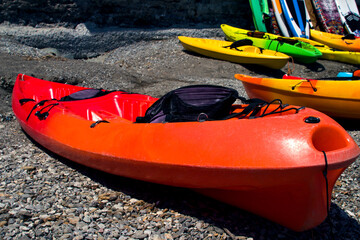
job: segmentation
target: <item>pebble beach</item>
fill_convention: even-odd
[[[319,59],[315,64],[290,64],[280,70],[272,70],[261,67],[241,65],[204,57],[184,51],[176,36],[186,36],[225,39],[220,28],[204,28],[129,29],[115,28],[98,29],[94,26],[80,24],[73,28],[54,26],[28,27],[4,23],[0,25],[0,208],[0,239],[146,239],[150,240],[175,239],[229,239],[236,240],[295,239],[360,239],[360,179],[359,158],[344,172],[335,184],[329,219],[314,229],[303,232],[295,232],[258,216],[203,196],[191,190],[154,184],[112,175],[82,166],[49,152],[24,133],[17,122],[11,108],[11,93],[17,74],[22,73],[47,80],[95,88],[118,89],[160,97],[172,89],[191,84],[214,84],[235,88],[242,96],[247,97],[241,82],[234,78],[234,74],[241,73],[256,76],[280,77],[289,71],[294,75],[314,78],[335,76],[340,71],[354,71],[358,66]],[[337,120],[360,146],[360,126],[358,121]]]

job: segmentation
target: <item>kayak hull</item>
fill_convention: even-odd
[[[341,39],[345,36],[341,35],[319,31],[311,29],[310,31],[311,33],[311,39],[326,45],[332,48],[339,49],[339,50],[352,51],[359,52],[360,50],[360,38],[350,39]]]
[[[321,59],[324,59],[334,61],[342,62],[356,65],[360,63],[360,52],[341,50],[335,49],[328,46],[319,42],[313,40],[301,38],[294,38],[299,40],[310,44],[318,49],[322,54]]]
[[[270,217],[275,222],[285,226],[293,225],[290,228],[296,231],[304,231],[320,224],[326,219],[326,208],[320,202],[326,201],[326,196],[325,185],[320,186],[318,182],[326,183],[322,174],[313,175],[310,179],[302,179],[302,181],[292,181],[294,176],[301,178],[294,173],[284,174],[284,178],[286,177],[289,181],[285,188],[269,187],[246,189],[242,189],[237,191],[206,189],[199,190],[200,193],[246,210],[269,219]],[[337,179],[345,169],[345,168],[327,172],[331,179]],[[312,191],[321,192],[321,195],[313,195]],[[309,186],[314,186],[315,190],[309,191]],[[331,183],[332,187],[336,182]]]
[[[86,166],[117,175],[166,185],[189,188],[229,204],[245,209],[297,231],[301,231],[315,227],[325,219],[327,214],[327,201],[331,196],[331,191],[337,178],[346,167],[354,161],[360,153],[358,146],[341,126],[325,115],[312,109],[299,110],[298,113],[291,111],[254,119],[232,119],[221,121],[170,123],[134,123],[135,117],[143,115],[146,110],[156,99],[146,95],[113,92],[99,98],[74,101],[61,101],[48,99],[57,99],[84,88],[63,84],[49,82],[20,74],[14,86],[12,102],[14,112],[19,123],[26,133],[45,148],[61,156]],[[327,153],[328,165],[329,196],[326,196],[325,181],[322,174],[325,166],[323,150]],[[320,123],[310,124],[303,121],[309,116],[315,116],[321,119]],[[48,112],[44,120],[35,112]],[[43,106],[36,106],[42,100],[48,100]],[[32,99],[21,104],[21,99]],[[234,109],[246,106],[234,105]],[[290,212],[291,205],[297,209]]]
[[[265,78],[261,78],[246,76],[247,75],[236,74],[235,78],[241,80],[249,97],[254,98],[259,98],[268,101],[279,98],[285,103],[310,107],[325,113],[330,116],[334,117],[354,119],[360,119],[360,81],[355,80],[353,81],[317,80],[311,80],[309,81],[306,79],[288,76],[284,75],[288,79]]]
[[[261,65],[269,68],[276,69],[280,69],[286,65],[289,60],[289,56],[285,55],[285,54],[269,50],[262,50],[257,47],[253,46],[241,46],[236,49],[232,49],[228,48],[233,42],[219,40],[195,38],[180,36],[179,39],[182,45],[186,50],[190,51],[209,57],[217,59],[224,60],[236,63],[245,64],[250,64]]]
[[[251,0],[249,1],[252,12],[253,20],[256,29],[262,31],[267,31],[266,24],[266,18],[269,18],[269,11],[268,4],[267,0]]]

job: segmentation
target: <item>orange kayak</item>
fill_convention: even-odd
[[[358,146],[342,127],[329,117],[317,111],[307,108],[284,107],[284,111],[271,114],[266,114],[276,110],[281,105],[273,104],[261,108],[257,115],[240,119],[236,118],[216,121],[163,123],[134,123],[136,117],[144,114],[146,110],[156,99],[152,96],[115,91],[102,96],[81,100],[62,100],[66,96],[87,88],[46,81],[23,75],[19,75],[14,86],[12,102],[13,110],[20,125],[29,136],[49,150],[66,158],[84,165],[110,173],[136,179],[174,186],[190,188],[219,200],[262,216],[297,231],[302,231],[315,227],[326,219],[333,186],[339,176],[360,154]],[[232,105],[234,113],[248,105]],[[323,174],[325,168],[327,173],[326,180]]]
[[[259,98],[268,101],[275,99],[281,99],[284,103],[305,106],[313,108],[325,113],[333,117],[360,119],[360,80],[316,80],[284,75],[284,79],[270,78],[259,78],[240,74],[236,74],[235,78],[241,80],[249,97],[254,98]]]
[[[360,38],[354,37],[353,39],[345,38],[345,36],[337,34],[319,31],[317,30],[311,29],[310,32],[311,39],[326,45],[332,48],[339,49],[339,50],[352,51],[359,52],[360,50]]]

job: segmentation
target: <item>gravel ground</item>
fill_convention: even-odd
[[[119,89],[152,95],[158,97],[175,88],[189,84],[206,83],[233,87],[246,97],[245,92],[240,82],[233,77],[235,73],[278,77],[287,72],[287,67],[276,71],[259,67],[247,66],[206,58],[184,51],[176,36],[181,35],[223,39],[220,28],[148,29],[97,29],[81,24],[74,29],[67,29],[54,26],[34,28],[2,24],[0,30],[0,194],[0,239],[189,239],[332,239],[328,222],[306,232],[297,233],[250,213],[224,204],[185,189],[152,184],[111,175],[81,166],[53,154],[35,143],[21,130],[11,110],[11,91],[17,74],[22,73],[49,80],[91,87],[100,87],[108,89]],[[334,239],[358,239],[360,235],[360,211],[359,162],[355,161],[340,177],[334,189],[330,215],[333,225]],[[313,78],[334,76],[340,71],[353,71],[357,66],[323,60],[310,65],[293,64],[293,74]],[[339,121],[359,145],[360,143],[360,128],[357,121]]]

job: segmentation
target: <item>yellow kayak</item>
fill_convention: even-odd
[[[240,74],[236,74],[234,78],[241,80],[247,93],[250,98],[259,98],[269,102],[275,99],[281,99],[283,103],[309,107],[323,112],[331,116],[345,118],[360,119],[360,80],[318,80],[289,76],[285,75],[283,79],[269,78],[259,78]]]
[[[319,56],[320,59],[324,59],[352,64],[360,64],[360,52],[348,51],[335,49],[328,46],[318,41],[312,40],[306,38],[296,37],[284,37],[274,34],[256,31],[250,31],[239,28],[233,27],[222,23],[221,27],[226,36],[231,39],[235,39],[239,34],[264,38],[271,40],[278,40],[284,39],[285,41],[290,40],[288,41],[297,40],[306,43],[310,44],[321,52],[323,56]]]
[[[314,30],[313,29],[310,31],[311,35],[310,34],[311,38],[312,39],[328,46],[332,48],[348,51],[354,51],[359,52],[360,50],[360,38],[356,38],[354,37],[353,39],[345,38],[345,36],[331,33]]]
[[[262,49],[254,46],[248,45],[234,47],[233,42],[219,40],[187,37],[183,36],[178,36],[179,39],[182,45],[186,50],[194,52],[209,57],[228,61],[236,63],[245,64],[253,64],[265,66],[269,68],[276,69],[280,69],[285,66],[288,61],[290,57],[282,53],[270,50]]]
[[[295,39],[308,43],[312,45],[318,49],[322,54],[321,59],[323,59],[341,62],[352,64],[356,64],[354,65],[360,64],[360,52],[350,51],[340,50],[332,48],[327,45],[324,44],[317,41],[312,40],[308,39],[295,37]]]

